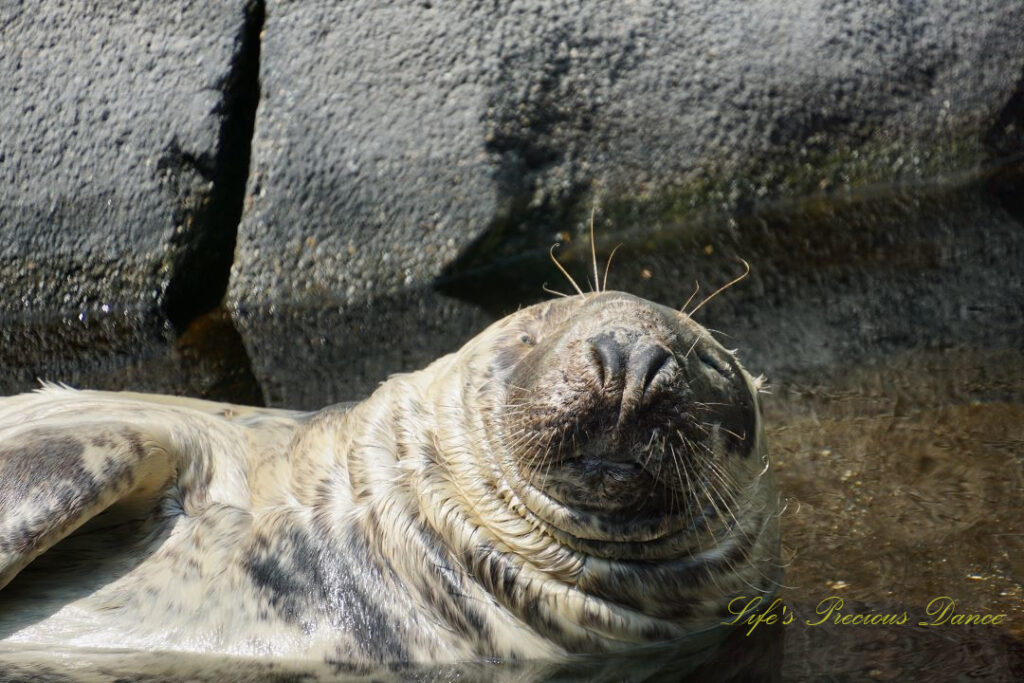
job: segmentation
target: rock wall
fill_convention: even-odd
[[[4,3],[0,16],[0,310],[12,316],[86,312],[107,313],[127,308],[153,310],[181,324],[219,302],[226,286],[247,173],[250,138],[258,85],[258,31],[263,7],[256,2],[70,2]]]
[[[172,341],[203,313],[222,303],[234,320],[266,400],[276,403],[369,391],[389,371],[409,369],[460,343],[488,320],[540,295],[558,277],[546,253],[555,240],[580,274],[590,253],[580,240],[593,211],[601,256],[623,241],[612,279],[616,286],[681,304],[697,276],[706,288],[735,274],[737,256],[754,263],[754,293],[723,317],[766,332],[778,318],[764,302],[831,301],[845,285],[857,297],[865,286],[908,305],[921,278],[938,278],[927,300],[961,302],[961,275],[944,279],[923,262],[871,272],[873,261],[849,260],[856,235],[869,235],[874,248],[944,245],[957,272],[1002,274],[991,319],[1010,314],[1024,286],[1010,264],[1024,210],[1024,3],[1007,1],[867,2],[857,0],[592,3],[522,0],[501,3],[228,1],[213,3],[70,2],[0,8],[0,315],[19,347],[37,334],[34,321],[93,320],[130,313],[144,319],[121,344],[129,350],[163,326]],[[859,349],[874,348],[878,330],[901,329],[907,313],[868,307],[870,318],[857,328]],[[926,210],[933,188],[988,187],[932,222]],[[974,216],[984,217],[1002,254],[986,262],[983,238],[960,240]],[[847,339],[846,318],[806,320],[823,339]],[[318,386],[323,355],[352,374],[349,384]],[[44,348],[90,347],[78,329]],[[784,367],[788,356],[779,348],[763,358],[768,368]],[[940,327],[951,344],[959,330],[951,316]],[[859,206],[870,206],[880,218],[865,225]],[[101,324],[103,343],[122,325]],[[33,368],[19,370],[18,377],[54,374]],[[839,281],[827,264],[845,262]],[[766,334],[763,349],[787,335]]]
[[[228,297],[233,307],[317,301],[354,303],[428,283],[454,268],[478,266],[539,246],[546,249],[561,231],[580,228],[596,203],[602,210],[605,231],[639,225],[653,233],[706,209],[733,211],[783,199],[877,183],[925,179],[975,170],[993,161],[984,140],[1021,85],[1024,68],[1024,4],[1005,2],[888,3],[796,1],[578,3],[521,0],[503,3],[268,3],[261,67],[262,91],[253,144],[253,166]]]

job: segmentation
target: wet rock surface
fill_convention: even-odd
[[[206,8],[177,3],[142,9],[53,2],[39,12],[6,8],[0,173],[6,181],[0,197],[0,306],[7,317],[122,313],[171,322],[177,333],[223,298],[245,337],[254,337],[276,307],[335,307],[387,327],[389,301],[455,283],[583,234],[588,215],[599,207],[599,237],[680,235],[696,224],[731,238],[730,217],[769,214],[780,203],[833,198],[909,183],[956,185],[1018,163],[1024,148],[1024,7],[1002,2],[925,5],[797,2],[660,3],[575,5],[535,0],[454,9],[427,3],[294,3],[251,1]],[[828,246],[841,223],[804,238]],[[479,303],[457,291],[450,306]]]
[[[0,12],[3,46],[0,58],[0,311],[5,316],[44,316],[48,314],[135,309],[185,325],[195,315],[216,305],[224,293],[247,168],[249,135],[245,123],[255,105],[254,39],[259,17],[257,4],[240,0],[208,6],[178,1],[140,6],[129,3],[54,2],[36,6],[8,3]]]
[[[1024,517],[1021,463],[1024,452],[1024,354],[1020,349],[988,351],[971,348],[904,352],[794,376],[773,388],[764,402],[778,485],[787,502],[781,521],[788,564],[783,598],[795,617],[786,634],[785,680],[813,680],[825,671],[874,680],[900,680],[909,674],[1014,681],[1024,665],[1024,591],[1021,580],[1024,543],[1016,531]],[[895,623],[860,626],[849,622],[857,615],[895,615]],[[1004,615],[998,626],[964,622],[971,617]]]
[[[1024,74],[1024,10],[1004,3],[870,6],[860,3],[770,2],[595,4],[583,8],[554,2],[522,1],[470,8],[384,2],[307,6],[269,3],[263,44],[261,101],[253,143],[253,168],[228,299],[235,311],[269,303],[356,303],[425,285],[438,276],[491,264],[495,258],[550,244],[562,230],[577,231],[595,204],[615,226],[660,231],[703,209],[731,210],[867,183],[928,179],[991,164],[1020,150],[1017,130],[1002,124]]]

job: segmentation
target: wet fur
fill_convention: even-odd
[[[753,382],[733,358],[688,317],[625,295],[605,292],[540,304],[501,320],[458,351],[419,372],[393,377],[362,403],[309,413],[251,408],[160,396],[82,391],[58,387],[0,400],[0,641],[7,646],[117,647],[299,658],[342,664],[461,661],[487,657],[533,659],[603,651],[687,636],[717,625],[731,596],[773,591],[778,578],[776,508]],[[722,365],[705,378],[668,374],[663,392],[644,406],[611,406],[580,342],[610,324],[691,352],[694,361]],[[701,421],[708,426],[642,444],[651,471],[627,470],[626,481],[649,481],[651,501],[616,483],[617,469],[567,455],[575,439],[590,439],[603,450],[632,447],[638,425],[668,420]],[[733,402],[699,416],[678,407],[694,405],[713,380]],[[600,483],[593,509],[554,504],[548,494],[578,496],[581,479]],[[591,436],[616,417],[626,416],[611,436]],[[672,359],[691,372],[691,359],[680,351]],[[583,425],[570,419],[586,410],[597,417]],[[556,333],[567,338],[547,348],[545,339]],[[630,516],[615,511],[624,505],[644,512]]]

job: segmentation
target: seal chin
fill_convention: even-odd
[[[507,463],[514,472],[513,484],[534,514],[557,529],[584,538],[613,538],[619,541],[646,541],[708,523],[708,519],[729,509],[737,488],[732,463],[748,458],[755,447],[757,423],[756,402],[748,379],[733,357],[713,340],[706,330],[678,312],[621,293],[608,293],[548,304],[539,333],[531,335],[532,345],[510,369],[505,384],[509,409],[504,418],[505,443],[511,444]]]

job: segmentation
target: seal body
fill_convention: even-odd
[[[365,401],[309,413],[244,407],[163,396],[85,391],[49,386],[35,393],[0,399],[0,639],[6,646],[120,648],[275,656],[358,664],[462,661],[483,658],[544,659],[677,639],[708,631],[726,619],[732,598],[774,591],[778,578],[777,512],[754,381],[704,329],[679,312],[622,293],[604,292],[537,304],[497,322],[461,348],[418,372],[392,377]]]

